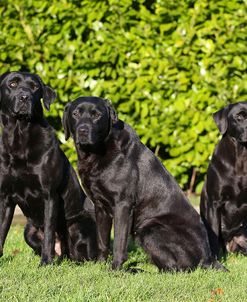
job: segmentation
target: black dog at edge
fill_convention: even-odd
[[[99,248],[99,259],[106,259],[108,254],[110,233],[113,218],[114,224],[113,269],[119,269],[127,257],[128,234],[133,234],[160,270],[167,270],[176,271],[193,269],[199,266],[205,268],[211,267],[224,270],[223,266],[212,257],[205,228],[198,213],[190,204],[173,178],[149,149],[142,144],[137,136],[130,126],[118,119],[116,113],[106,100],[95,97],[81,97],[66,106],[63,121],[66,138],[72,133],[78,155],[78,163],[79,173],[85,190],[95,205]]]
[[[48,86],[43,83],[39,76],[33,74],[20,72],[4,73],[0,78],[0,111],[2,132],[0,139],[0,253],[2,256],[4,243],[12,220],[15,207],[17,203],[28,220],[24,234],[25,240],[41,258],[41,265],[49,264],[53,262],[55,251],[55,239],[60,243],[60,254],[74,260],[79,261],[96,258],[97,254],[96,227],[92,218],[83,207],[85,195],[82,191],[75,172],[60,148],[53,129],[44,118],[41,102],[42,97],[45,108],[49,110],[50,104],[56,97],[55,92]]]
[[[239,103],[231,104],[220,110],[213,115],[215,121],[222,135],[222,138],[215,149],[210,163],[208,168],[206,181],[201,196],[200,212],[207,229],[210,243],[212,251],[215,256],[219,256],[220,249],[224,252],[238,252],[247,255],[247,102],[241,102]]]

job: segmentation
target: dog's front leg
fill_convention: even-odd
[[[208,208],[205,214],[201,212],[202,219],[206,227],[208,235],[208,237],[211,249],[213,256],[217,258],[219,255],[219,253],[221,245],[221,219],[220,210],[217,205],[220,202],[214,201],[216,202],[212,202],[212,206]]]
[[[57,210],[58,205],[57,198],[50,196],[50,198],[46,198],[45,200],[44,219],[44,238],[41,257],[41,265],[43,265],[52,264],[55,253],[55,231],[57,220],[57,214],[58,208]]]
[[[2,199],[0,201],[0,258],[3,254],[3,249],[5,241],[6,238],[12,221],[15,208],[15,205],[12,204],[7,206],[5,205],[5,201],[6,200]]]
[[[110,243],[110,237],[112,225],[112,218],[106,213],[104,209],[96,204],[95,205],[96,222],[97,226],[97,235],[98,251],[98,255],[97,259],[100,261],[103,261],[107,259],[109,253]]]
[[[116,204],[114,212],[114,239],[113,254],[113,258],[112,269],[119,269],[121,266],[127,259],[128,236],[130,232],[132,219],[132,215],[131,208],[129,204],[125,202],[123,202],[119,204]]]

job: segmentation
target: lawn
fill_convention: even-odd
[[[230,255],[226,260],[225,266],[231,271],[227,273],[200,269],[190,273],[159,273],[155,266],[151,265],[141,249],[132,244],[129,253],[129,259],[125,266],[126,271],[111,272],[109,263],[87,263],[80,265],[67,261],[48,267],[39,267],[39,257],[35,256],[25,243],[23,237],[23,225],[13,225],[9,234],[5,246],[4,255],[0,260],[0,301],[68,301],[184,301],[247,301],[247,257]],[[126,269],[135,263],[137,273],[130,272]]]

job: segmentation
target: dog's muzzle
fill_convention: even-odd
[[[90,143],[89,134],[90,130],[89,132],[89,127],[86,125],[81,125],[77,128],[76,143],[77,144],[85,144]]]
[[[238,142],[246,146],[247,144],[247,131],[244,132],[246,133],[244,133],[239,137]]]
[[[32,113],[32,105],[31,96],[27,94],[23,94],[19,96],[17,96],[15,101],[14,110],[13,110],[16,115],[21,116],[30,116]]]

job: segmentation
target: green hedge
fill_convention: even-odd
[[[58,97],[49,114],[50,121],[57,129],[59,138],[64,142],[64,138],[61,128],[61,118],[64,105],[69,101],[81,95],[95,95],[109,98],[117,109],[120,117],[134,127],[143,141],[157,154],[183,187],[200,190],[210,156],[219,136],[211,114],[228,103],[247,100],[246,49],[247,32],[246,15],[246,1],[234,0],[211,1],[207,0],[145,0],[117,0],[85,0],[81,1],[73,0],[10,0],[0,1],[0,62],[1,72],[8,70],[29,70],[38,74],[57,91]],[[76,157],[72,142],[70,141],[63,146],[72,162]]]

